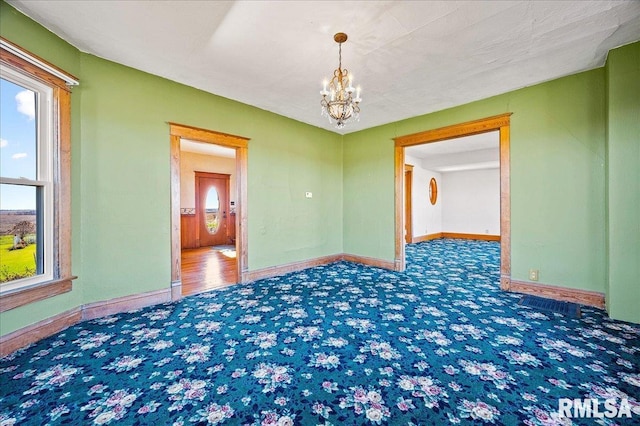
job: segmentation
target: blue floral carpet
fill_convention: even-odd
[[[186,298],[181,301],[82,323],[0,360],[0,425],[85,424],[181,425],[186,424],[273,425],[338,425],[381,424],[408,425],[485,424],[521,425],[594,424],[594,419],[558,418],[558,398],[626,399],[636,412],[632,419],[599,418],[599,424],[640,424],[640,326],[611,320],[601,311],[585,307],[579,320],[518,306],[519,295],[499,291],[499,243],[439,240],[407,247],[409,266],[404,274],[343,262]]]

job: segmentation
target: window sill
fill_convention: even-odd
[[[72,280],[78,277],[74,276],[63,278],[45,282],[28,288],[22,289],[0,296],[0,312],[4,312],[15,308],[21,306],[51,297],[56,296],[71,291],[72,287]]]

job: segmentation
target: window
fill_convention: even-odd
[[[52,171],[52,88],[23,76],[13,70],[2,67],[0,83],[0,136],[1,140],[0,159],[0,244],[2,250],[0,261],[0,283],[3,289],[23,286],[52,279],[53,242],[52,237],[53,208],[52,201],[53,180]]]
[[[70,95],[68,83],[77,84],[77,80],[35,56],[0,38],[0,312],[71,290],[70,235]]]

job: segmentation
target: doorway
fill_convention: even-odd
[[[247,221],[247,174],[248,138],[208,130],[174,123],[170,123],[171,181],[171,286],[172,300],[177,300],[187,294],[194,294],[208,289],[195,274],[195,282],[186,287],[183,281],[186,277],[185,273],[198,268],[208,270],[202,263],[212,256],[218,256],[220,261],[224,260],[235,268],[228,268],[219,262],[217,268],[226,270],[229,283],[246,282],[248,277],[247,267],[247,248],[248,244]],[[200,184],[205,190],[195,189],[195,180],[191,187],[194,191],[194,208],[181,209],[181,145],[182,141],[209,144],[233,150],[235,154],[233,160],[235,176],[228,180],[224,173],[206,173],[199,176],[204,179]],[[195,250],[189,252],[189,256],[183,256],[182,249],[184,243],[181,238],[186,235],[194,235],[192,246]],[[233,191],[236,199],[230,202],[229,194]],[[191,227],[191,232],[180,232],[187,227]],[[223,250],[224,246],[235,249],[227,251]],[[229,278],[229,269],[234,269]]]
[[[455,138],[480,134],[497,130],[499,134],[500,178],[500,288],[507,291],[511,285],[510,220],[510,120],[511,112],[500,115],[449,126],[395,138],[395,233],[395,269],[403,272],[406,266],[405,255],[405,218],[404,214],[405,192],[405,148],[413,146],[442,141]]]

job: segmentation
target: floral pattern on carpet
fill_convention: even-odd
[[[499,243],[492,242],[437,240],[407,246],[408,268],[404,274],[342,262],[186,298],[179,301],[81,323],[0,360],[0,425],[110,424],[171,425],[199,424],[262,425],[401,425],[502,424],[511,425],[640,424],[640,326],[609,319],[603,311],[583,307],[581,320],[519,306],[519,295],[499,291]],[[633,418],[570,419],[558,417],[558,398],[626,399],[635,413]]]

